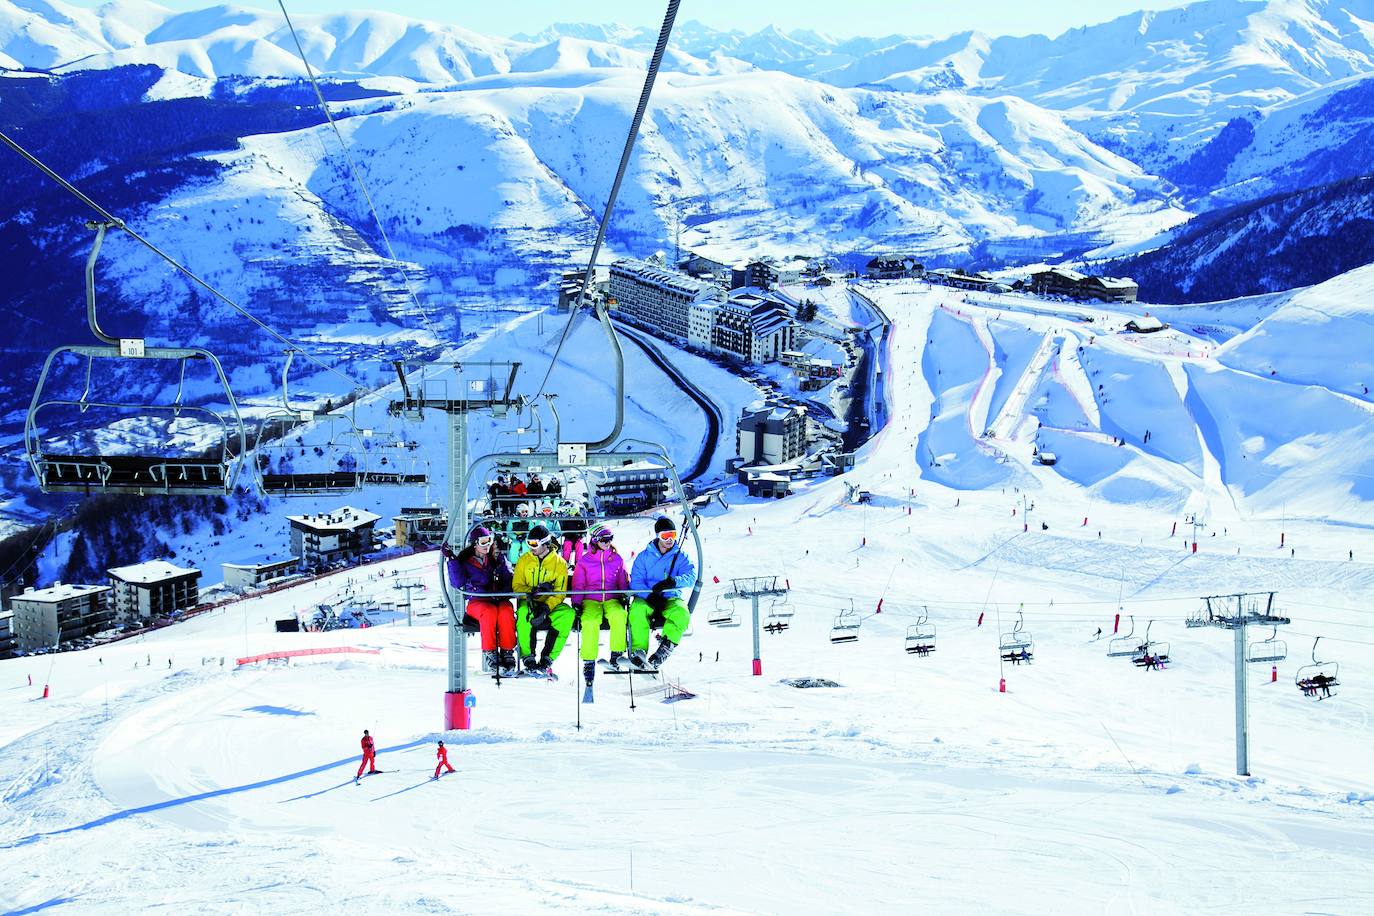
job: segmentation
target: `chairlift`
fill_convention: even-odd
[[[1339,664],[1335,662],[1327,662],[1319,661],[1316,655],[1316,649],[1321,637],[1315,637],[1311,655],[1312,663],[1299,668],[1295,675],[1295,685],[1302,691],[1303,695],[1320,700],[1333,696],[1332,688],[1339,686]]]
[[[789,593],[780,596],[776,596],[771,600],[765,621],[769,623],[788,622],[795,614],[795,607],[791,603]]]
[[[367,486],[428,486],[430,478],[430,462],[419,451],[419,442],[409,441],[392,430],[388,421],[388,430],[380,436],[370,436],[363,430],[363,446],[368,455],[367,469],[364,473],[362,483]]]
[[[143,338],[115,338],[101,331],[96,314],[94,268],[107,229],[121,227],[119,223],[87,222],[97,235],[85,269],[88,326],[101,345],[68,345],[53,350],[44,362],[25,421],[25,453],[43,492],[145,495],[226,495],[232,492],[247,442],[246,432],[230,385],[218,358],[208,350],[194,347],[148,347]],[[172,363],[176,370],[175,394],[169,403],[153,403],[117,396],[101,397],[95,387],[96,361],[124,361],[128,364]],[[223,411],[185,403],[186,390],[201,383],[186,372],[191,365],[209,365],[214,373],[213,387],[222,393],[227,408]],[[131,420],[164,417],[165,429],[151,437],[158,442],[119,451],[97,440],[115,441]],[[84,387],[79,396],[45,397],[56,366],[65,364],[68,371],[80,371],[84,361]],[[64,429],[41,429],[39,417],[64,410],[80,415],[83,420]],[[176,443],[209,439],[213,443],[208,449],[195,450]],[[120,389],[130,389],[128,380],[119,381]],[[215,431],[206,438],[205,427]]]
[[[1132,614],[1130,618],[1130,631],[1126,635],[1109,639],[1107,653],[1108,657],[1135,657],[1140,646],[1138,638],[1134,637],[1134,619]]]
[[[1152,619],[1147,625],[1147,631],[1143,642],[1138,645],[1132,656],[1132,663],[1146,670],[1161,668],[1170,661],[1170,650],[1168,642],[1153,641],[1148,637],[1154,621]]]
[[[339,414],[328,414],[317,417],[312,409],[292,407],[289,398],[288,375],[296,350],[288,347],[282,374],[282,406],[264,415],[258,425],[254,465],[259,491],[268,496],[297,497],[358,492],[366,475],[366,452],[363,435],[350,418]],[[308,444],[302,436],[296,436],[294,445],[290,438],[291,433],[310,424],[323,425],[329,432],[324,446]],[[296,467],[303,458],[308,469]],[[313,461],[309,454],[316,451]]]
[[[1254,663],[1274,663],[1284,660],[1287,654],[1286,642],[1277,638],[1277,628],[1275,624],[1271,637],[1250,644],[1247,651],[1247,661]]]
[[[862,619],[853,605],[853,599],[851,599],[851,607],[846,610],[841,610],[835,619],[830,635],[830,640],[832,644],[850,643],[858,640]]]
[[[925,656],[934,651],[936,644],[936,626],[928,622],[928,608],[925,608],[917,622],[907,627],[905,639],[905,650],[907,654],[914,654],[920,656]]]
[[[1018,620],[1012,631],[1001,634],[999,648],[1003,660],[1015,663],[1028,662],[1033,658],[1033,639],[1030,633],[1024,630],[1024,612],[1018,608]]]
[[[728,627],[736,627],[741,625],[740,616],[736,610],[733,601],[727,599],[719,594],[715,600],[715,605],[708,615],[708,623],[715,626]]]

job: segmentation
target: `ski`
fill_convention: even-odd
[[[598,666],[604,671],[612,673],[617,673],[626,669],[612,663],[606,659],[602,659],[597,662]]]
[[[653,677],[657,677],[660,669],[649,667],[645,668],[626,667],[622,668],[606,668],[604,673],[622,675],[633,674]]]
[[[585,704],[594,704],[594,699],[593,688],[591,685],[587,685],[584,690],[582,701]]]

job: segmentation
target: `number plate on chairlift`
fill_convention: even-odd
[[[119,345],[120,355],[124,357],[145,357],[145,343],[144,339],[138,338],[131,338],[129,339],[119,339]]]
[[[587,443],[559,443],[558,448],[559,464],[564,465],[586,465]]]

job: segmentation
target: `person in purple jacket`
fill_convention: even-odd
[[[586,550],[574,570],[569,588],[571,602],[581,610],[580,656],[583,662],[584,681],[589,688],[594,680],[601,622],[604,616],[609,628],[610,666],[618,668],[625,654],[627,642],[625,593],[629,587],[629,578],[623,559],[613,546],[614,533],[604,525],[597,525],[593,530]]]
[[[515,655],[516,635],[514,609],[510,599],[500,594],[512,592],[512,569],[506,557],[495,548],[493,531],[479,525],[469,533],[467,546],[455,556],[447,544],[443,545],[442,552],[447,561],[447,571],[451,587],[462,591],[467,598],[466,613],[479,621],[484,671],[493,672],[499,669],[501,676],[515,677]]]

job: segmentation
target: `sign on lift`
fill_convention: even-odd
[[[140,358],[145,356],[145,341],[141,338],[120,338],[119,343],[120,357]]]
[[[582,466],[586,464],[587,443],[559,443],[558,450],[559,464],[565,466]]]

